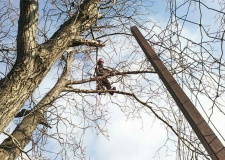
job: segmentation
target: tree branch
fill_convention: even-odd
[[[183,143],[185,145],[191,150],[194,152],[197,152],[202,155],[205,155],[202,151],[195,147],[189,140],[182,137],[181,137],[173,127],[171,124],[170,124],[156,113],[152,106],[151,106],[146,102],[144,102],[137,97],[134,93],[124,92],[125,91],[111,90],[91,90],[77,89],[70,87],[68,87],[64,89],[64,92],[67,92],[82,93],[88,94],[93,93],[104,93],[113,92],[119,94],[126,95],[132,97],[138,102],[144,106],[151,110],[151,111],[156,117],[158,119],[163,122],[166,126],[170,128],[171,130]],[[187,145],[191,145],[194,149],[194,150],[189,146]],[[187,143],[189,144],[186,144]]]
[[[83,32],[89,29],[93,23],[95,23],[98,18],[98,6],[99,0],[84,0],[84,1],[80,6],[80,7],[76,13],[62,25],[60,27],[50,39],[40,46],[39,50],[40,52],[39,56],[43,61],[48,60],[46,61],[51,61],[59,58],[68,47],[72,45],[74,39],[79,39],[79,35]]]
[[[8,133],[3,131],[4,134],[8,136],[9,137],[5,140],[7,141],[11,141],[14,145],[13,146],[5,144],[5,146],[3,147],[10,149],[8,148],[13,149],[17,149],[21,151],[19,152],[25,153],[27,157],[31,160],[31,159],[27,153],[28,152],[23,151],[23,149],[22,149],[20,144],[18,140],[13,136],[9,134]],[[6,157],[8,156],[3,155],[6,153],[1,151],[2,150],[3,150],[2,146],[0,149],[0,157],[3,157],[1,158]]]
[[[18,57],[19,58],[21,58],[24,56],[30,55],[31,57],[32,53],[34,56],[34,50],[35,50],[37,45],[36,38],[36,31],[38,23],[38,0],[21,0],[20,3],[20,15],[18,25],[17,45],[17,60],[19,61]]]
[[[94,40],[81,38],[76,38],[78,39],[72,39],[72,40],[69,45],[69,47],[79,46],[80,45],[84,45],[94,47],[104,47],[105,45],[105,44],[98,40]]]
[[[65,80],[67,77],[71,67],[71,63],[72,63],[75,52],[71,52],[67,54],[66,64],[64,68],[63,72],[60,78],[56,84],[41,101],[31,110],[27,111],[29,110],[24,109],[19,112],[16,116],[17,117],[24,117],[23,121],[18,125],[10,136],[15,137],[18,143],[14,143],[13,139],[5,139],[0,146],[0,158],[2,153],[3,155],[4,153],[4,157],[10,157],[7,159],[16,159],[21,152],[30,141],[31,139],[32,134],[39,124],[41,124],[47,127],[51,128],[44,115],[46,111],[58,97],[62,91],[62,89],[65,85]],[[19,148],[16,146],[20,146]],[[7,146],[11,146],[10,148]]]
[[[120,72],[116,71],[118,72],[113,72],[113,71],[103,76],[96,77],[85,79],[79,81],[67,80],[66,84],[67,86],[69,85],[76,84],[80,84],[89,82],[98,80],[108,77],[117,76],[115,75],[120,75],[125,76],[123,75],[138,74],[153,73],[157,73],[154,71],[132,71]]]
[[[35,39],[37,18],[38,4],[38,0],[21,0],[21,12],[19,25],[18,42],[17,46],[18,47],[18,54],[16,62],[9,74],[5,78],[0,80],[0,123],[1,121],[0,130],[0,134],[5,127],[9,124],[16,114],[23,106],[28,97],[29,97],[40,83],[56,61],[58,59],[64,54],[70,43],[72,39],[77,36],[89,29],[92,24],[97,20],[98,16],[98,6],[99,0],[84,0],[83,4],[80,5],[80,7],[74,16],[67,20],[55,33],[50,39],[43,44],[35,48],[36,44]],[[27,15],[24,13],[30,13]],[[24,17],[25,21],[22,21]]]

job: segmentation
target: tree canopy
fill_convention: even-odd
[[[149,1],[145,0],[46,0],[41,1],[35,0],[28,0],[12,1],[2,0],[0,16],[0,78],[0,124],[1,138],[4,134],[6,138],[0,145],[0,159],[16,159],[17,157],[29,159],[72,159],[76,158],[87,159],[83,142],[86,132],[92,130],[94,134],[110,139],[107,127],[110,120],[110,108],[117,107],[129,119],[140,119],[147,115],[155,118],[157,125],[163,126],[168,139],[162,144],[162,148],[171,147],[171,142],[176,148],[176,159],[211,159],[183,116],[131,34],[130,27],[136,25],[141,31],[164,63],[212,128],[217,132],[217,136],[223,141],[223,131],[216,123],[224,121],[220,118],[224,116],[224,82],[225,78],[224,65],[224,37],[225,31],[224,27],[225,3],[221,0],[211,2],[194,0]],[[117,89],[112,97],[107,90],[96,90],[96,81],[106,77]],[[102,77],[96,77],[95,69],[98,58],[104,58],[106,67],[112,72]],[[50,146],[58,146],[55,152]]]

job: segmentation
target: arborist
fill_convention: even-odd
[[[108,74],[109,74],[109,76],[111,71],[103,67],[104,61],[101,57],[97,62],[97,66],[96,66],[95,70],[97,77],[106,76]],[[107,78],[108,77],[104,77],[100,79],[97,79],[96,84],[97,82],[97,90],[104,90],[104,86],[107,90],[116,90],[116,87],[112,87],[110,83]],[[112,91],[108,92],[112,95],[115,93]],[[99,95],[101,94],[100,92]]]

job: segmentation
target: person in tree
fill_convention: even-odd
[[[110,74],[111,71],[103,67],[104,61],[101,57],[97,62],[97,65],[95,70],[97,77],[104,76],[108,74]],[[108,81],[107,77],[106,77],[99,79],[95,82],[97,82],[97,90],[104,90],[104,86],[107,90],[116,90],[116,88],[111,86],[110,82]],[[111,91],[109,93],[112,95],[115,93]]]

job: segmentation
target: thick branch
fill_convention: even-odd
[[[43,61],[47,60],[47,64],[48,62],[59,58],[62,54],[72,43],[74,39],[79,39],[79,35],[83,32],[89,29],[90,29],[91,25],[97,21],[98,17],[98,6],[99,0],[85,0],[78,11],[60,27],[58,31],[56,31],[54,35],[46,42],[40,46],[39,50],[40,50],[40,57]]]
[[[2,132],[9,137],[7,138],[10,139],[13,143],[20,151],[21,152],[25,154],[26,154],[27,157],[31,160],[31,159],[27,153],[23,151],[20,145],[20,144],[16,138],[9,134],[5,132]],[[7,159],[10,159],[10,157],[7,157]]]
[[[15,129],[11,135],[6,139],[3,142],[0,146],[0,154],[1,160],[8,160],[8,159],[12,160],[17,158],[18,156],[29,142],[30,142],[32,134],[39,124],[45,125],[46,127],[50,127],[46,120],[44,116],[44,114],[46,111],[52,104],[60,94],[65,85],[65,80],[67,77],[70,70],[70,67],[73,60],[73,54],[68,54],[67,58],[67,62],[61,77],[56,84],[50,91],[37,105],[33,110],[29,111],[25,110],[20,110],[22,111],[17,114],[17,116],[25,116],[23,120]],[[16,142],[15,144],[15,140],[16,138]],[[15,138],[10,138],[13,137]]]
[[[31,56],[35,54],[35,51],[34,53],[37,44],[36,41],[36,31],[38,23],[38,0],[21,0],[20,3],[20,16],[18,24],[17,46],[17,54],[18,56],[17,61],[20,61],[23,56]]]
[[[82,45],[94,47],[103,47],[106,45],[100,41],[96,40],[87,39],[81,38],[76,38],[78,39],[73,39],[70,44],[69,47],[72,47]]]
[[[13,68],[10,72],[5,78],[0,81],[0,123],[1,121],[0,130],[0,134],[5,127],[9,124],[16,114],[22,107],[29,96],[31,96],[33,92],[41,82],[45,76],[49,71],[57,59],[61,57],[68,47],[72,39],[79,35],[83,32],[90,28],[91,25],[95,22],[98,17],[98,4],[99,0],[85,0],[75,15],[66,21],[52,37],[45,43],[39,46],[38,45],[38,49],[34,49],[35,45],[35,35],[34,30],[36,31],[35,27],[36,19],[30,22],[23,22],[22,19],[27,19],[27,17],[36,17],[37,14],[33,15],[37,8],[37,0],[21,0],[21,9],[19,29],[20,30],[18,36],[22,40],[18,40],[18,55],[16,63]],[[26,15],[23,10],[24,9],[28,12],[29,9],[24,8],[25,6],[29,6],[34,9],[30,14]],[[21,29],[22,26],[25,29]],[[30,36],[29,33],[33,33]],[[22,25],[25,23],[27,25]],[[29,46],[28,48],[25,46]],[[28,52],[30,48],[30,52]]]

